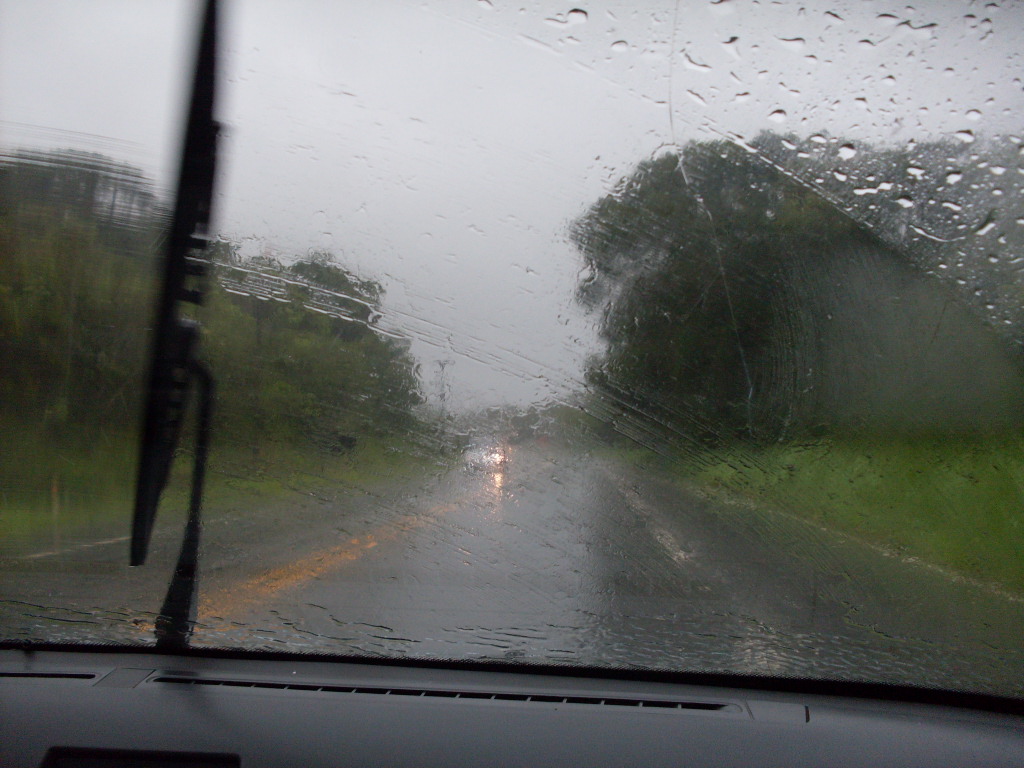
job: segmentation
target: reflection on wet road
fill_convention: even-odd
[[[361,529],[348,528],[290,562],[238,576],[227,569],[206,582],[200,604],[195,644],[282,648],[375,655],[529,660],[900,680],[939,684],[970,678],[981,687],[1007,687],[1006,670],[1024,671],[1018,638],[1024,631],[1024,610],[1020,602],[839,537],[798,520],[737,507],[722,508],[666,482],[636,475],[608,461],[567,457],[519,446],[501,468],[452,470],[431,494],[416,494],[365,521]]]

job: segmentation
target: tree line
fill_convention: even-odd
[[[1,469],[7,483],[20,482],[51,454],[78,457],[137,440],[162,245],[167,225],[166,211],[142,171],[98,155],[73,151],[21,152],[0,157],[0,421],[12,444]],[[416,422],[415,407],[421,400],[418,378],[408,342],[377,327],[384,292],[378,282],[355,275],[329,253],[311,253],[272,263],[248,263],[230,242],[217,242],[208,254],[214,261],[206,305],[197,312],[203,328],[202,349],[216,377],[218,394],[214,428],[216,445],[245,447],[258,459],[263,446],[279,443],[303,450],[337,453],[349,450],[364,438],[400,435]],[[273,299],[227,288],[234,272],[255,271],[277,279],[287,288]],[[315,290],[334,297],[337,312],[309,310],[306,293]]]

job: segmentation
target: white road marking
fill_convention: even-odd
[[[692,550],[684,549],[673,534],[654,520],[656,511],[641,495],[635,488],[630,487],[619,479],[613,478],[620,493],[635,511],[639,512],[647,521],[654,537],[676,563],[683,563],[692,559],[693,555]]]
[[[19,559],[28,560],[54,556],[80,550],[127,541],[130,536],[122,536],[120,537],[97,541],[95,542],[83,543],[61,549],[40,552],[24,556]]]

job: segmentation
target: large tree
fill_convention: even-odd
[[[677,437],[717,441],[744,437],[767,442],[837,428],[935,428],[933,413],[939,407],[962,429],[978,416],[975,400],[997,400],[1002,411],[1018,379],[994,338],[935,280],[929,279],[903,255],[821,196],[748,150],[725,141],[705,141],[642,162],[609,194],[594,203],[573,225],[572,234],[587,266],[577,291],[580,303],[600,315],[600,333],[607,346],[588,371],[589,381],[607,403]],[[966,368],[947,363],[960,353],[973,360]],[[973,385],[974,395],[959,394]]]

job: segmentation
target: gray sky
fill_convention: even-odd
[[[477,2],[352,2],[227,3],[222,118],[227,127],[218,200],[218,228],[256,253],[267,249],[286,257],[322,247],[385,285],[387,322],[412,337],[429,387],[439,360],[447,360],[453,399],[470,408],[504,401],[539,402],[571,390],[594,343],[593,321],[572,303],[581,260],[566,238],[567,225],[641,158],[689,138],[712,135],[749,139],[765,128],[807,134],[823,129],[852,139],[894,142],[969,130],[990,135],[1020,129],[1023,9],[1020,3],[986,4],[934,0],[914,9],[896,2],[774,3],[737,0],[597,4]],[[166,187],[178,138],[183,57],[191,48],[192,3],[122,2],[6,2],[0,5],[0,138],[3,144],[76,145],[125,158],[145,167]]]

